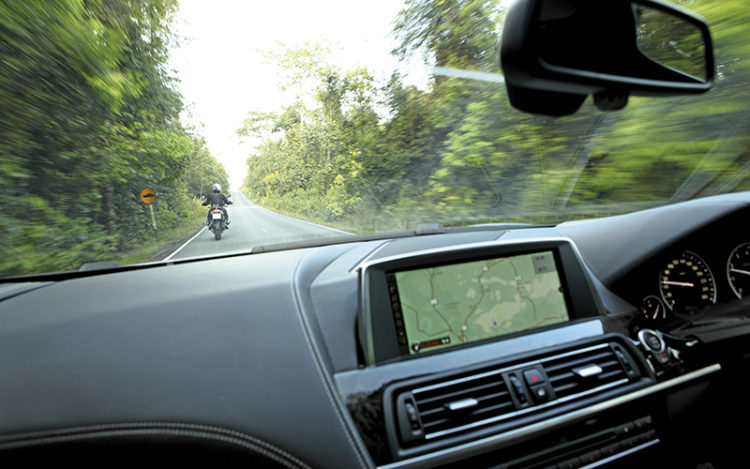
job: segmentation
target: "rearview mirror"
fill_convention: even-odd
[[[714,73],[713,48],[708,27],[703,19],[681,8],[652,0],[519,0],[508,9],[499,49],[500,59],[511,104],[522,111],[558,116],[574,113],[590,93],[594,96],[594,102],[601,110],[616,110],[625,107],[629,95],[658,96],[703,93],[713,87]]]

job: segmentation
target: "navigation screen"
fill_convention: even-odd
[[[389,287],[399,297],[392,305],[395,323],[397,328],[401,353],[413,354],[480,340],[569,320],[565,298],[553,251],[543,251],[534,253],[390,273],[386,276]]]

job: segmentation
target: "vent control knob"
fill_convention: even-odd
[[[411,393],[404,393],[398,396],[396,404],[396,417],[402,441],[408,442],[420,439],[424,436],[424,432],[418,408]]]

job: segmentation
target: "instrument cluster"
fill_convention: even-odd
[[[697,250],[677,250],[660,259],[659,271],[650,273],[654,279],[645,279],[650,284],[649,293],[641,299],[640,310],[644,318],[650,322],[658,322],[678,318],[689,319],[718,301],[728,301],[735,298],[740,299],[750,294],[750,242],[745,242],[733,246],[729,249],[711,249],[705,259]]]

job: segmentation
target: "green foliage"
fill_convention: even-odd
[[[274,56],[288,89],[294,89],[296,103],[276,114],[251,114],[239,132],[264,141],[248,159],[249,172],[244,185],[253,199],[278,210],[355,230],[383,230],[412,227],[421,222],[470,223],[505,220],[547,222],[625,212],[669,202],[750,188],[747,175],[750,168],[750,116],[747,111],[750,66],[742,58],[750,55],[749,11],[744,0],[679,0],[682,5],[706,17],[712,27],[717,67],[717,87],[705,95],[669,98],[632,98],[624,111],[604,114],[588,103],[575,115],[557,119],[523,114],[511,108],[503,85],[434,75],[425,90],[404,85],[398,73],[382,88],[376,87],[366,70],[340,71],[326,63],[326,48],[310,45]],[[394,25],[394,35],[400,43],[393,53],[401,58],[420,53],[429,63],[445,67],[498,72],[494,47],[502,24],[502,2],[466,0],[407,0]],[[701,54],[698,42],[670,43],[676,27],[658,19],[641,32],[656,58],[679,52],[694,57]],[[675,64],[694,72],[694,61]]]
[[[226,183],[226,172],[208,153],[203,141],[179,123],[182,98],[173,88],[173,80],[167,73],[167,54],[171,38],[169,25],[177,4],[175,0],[57,0],[46,2],[3,2],[0,7],[0,183],[7,189],[0,195],[0,204],[4,209],[0,222],[2,262],[0,274],[9,275],[73,269],[88,261],[118,260],[122,252],[149,238],[150,215],[137,196],[144,187],[154,187],[158,196],[154,205],[158,226],[168,228],[183,223],[190,214],[191,198],[200,194],[208,181]]]

